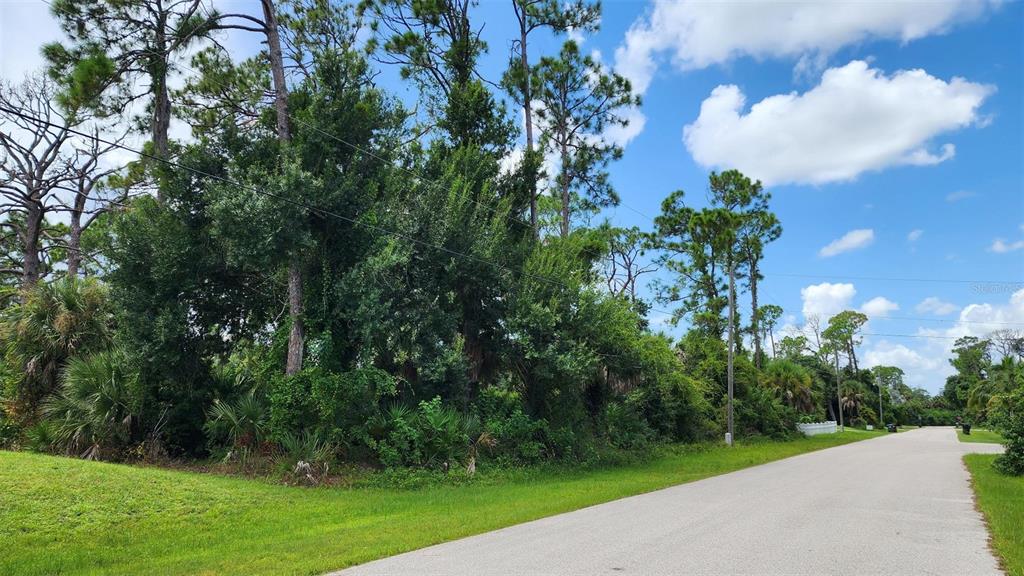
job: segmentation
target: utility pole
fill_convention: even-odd
[[[882,380],[880,376],[876,375],[876,379],[878,387],[879,399],[879,418],[880,426],[884,427],[885,426],[883,410],[882,387]]]
[[[842,401],[840,381],[839,362],[839,354],[838,349],[835,352],[835,366],[837,389],[837,400],[839,416],[839,423],[841,432],[845,431],[844,422]]]
[[[726,436],[726,442],[728,446],[733,446],[734,430],[733,397],[734,397],[734,327],[735,285],[734,264],[730,259],[729,269],[728,332],[728,354],[727,371],[728,413],[728,430]]]

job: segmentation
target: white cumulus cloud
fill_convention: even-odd
[[[927,297],[915,306],[915,311],[920,314],[947,315],[957,311],[958,307],[954,304],[944,301],[937,297]]]
[[[861,305],[861,311],[870,317],[879,316],[884,316],[891,312],[899,310],[899,305],[895,302],[891,301],[884,297],[879,296],[871,299]]]
[[[997,253],[1005,253],[1015,251],[1024,248],[1024,240],[1020,240],[1012,242],[1009,242],[1001,238],[996,238],[988,249],[991,251]]]
[[[823,68],[828,56],[845,46],[875,39],[897,40],[904,43],[946,31],[955,24],[983,14],[1000,3],[994,0],[947,0],[940,2],[822,2],[817,0],[777,2],[709,2],[705,0],[655,0],[652,7],[631,26],[616,53],[616,69],[629,78],[640,92],[646,91],[656,71],[662,55],[668,54],[675,67],[683,70],[696,69],[727,62],[738,57],[771,58],[799,58],[798,72]]]
[[[856,289],[852,283],[826,283],[807,286],[801,289],[802,311],[805,320],[816,316],[824,325],[830,317],[842,311],[850,308],[850,304],[856,293]]]
[[[940,134],[982,122],[979,107],[996,88],[958,78],[945,81],[918,69],[897,72],[890,76],[862,61],[853,61],[842,67],[829,69],[823,74],[820,84],[802,94],[792,93],[767,97],[746,110],[746,98],[737,85],[719,85],[702,104],[698,118],[684,128],[684,144],[697,162],[706,167],[736,168],[769,184],[793,183],[816,184],[850,180],[867,171],[875,171],[896,165],[936,165],[955,156],[955,147],[949,142],[935,148],[930,141]]]
[[[915,242],[921,238],[924,232],[923,230],[919,229],[915,229],[908,233],[907,238],[908,242]]]
[[[873,229],[857,229],[849,232],[820,249],[819,254],[822,257],[831,257],[849,251],[864,247],[870,244],[874,239],[874,233]]]

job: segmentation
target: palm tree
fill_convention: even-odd
[[[266,438],[268,430],[269,410],[264,399],[254,388],[232,402],[226,402],[216,398],[207,412],[207,419],[205,429],[210,438],[217,440],[227,439],[234,448],[253,448],[262,443]]]
[[[815,405],[813,394],[813,380],[811,374],[806,368],[787,360],[780,359],[771,361],[767,366],[763,374],[764,382],[775,394],[779,398],[791,407],[803,413],[809,413],[814,411]]]
[[[118,348],[83,358],[73,358],[67,363],[59,392],[46,400],[43,405],[43,412],[54,429],[56,444],[69,452],[91,459],[112,455],[129,445],[140,428],[140,418],[143,406],[143,394],[138,377],[126,353]]]
[[[977,422],[984,422],[987,418],[990,405],[993,398],[999,395],[1007,393],[1019,387],[1024,387],[1024,362],[1019,362],[1010,356],[1004,356],[1000,363],[992,366],[987,378],[978,382],[969,389],[967,401],[967,409]]]
[[[23,423],[30,424],[37,420],[40,407],[44,399],[57,390],[65,366],[71,357],[89,354],[107,347],[111,340],[112,316],[105,286],[95,279],[62,278],[50,283],[41,283],[22,293],[22,301],[8,310],[0,323],[0,337],[3,341],[8,365],[20,371],[20,378],[16,383],[10,413]]]
[[[840,402],[842,409],[845,413],[854,417],[859,417],[860,409],[864,402],[864,393],[859,383],[854,381],[843,382]]]

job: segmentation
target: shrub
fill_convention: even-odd
[[[615,447],[628,450],[646,449],[655,434],[636,406],[637,402],[630,400],[639,397],[639,395],[630,395],[625,402],[611,402],[605,406],[604,417],[608,442]]]
[[[778,439],[783,439],[794,434],[795,430],[796,416],[795,410],[784,404],[768,390],[758,385],[747,387],[746,394],[741,398],[734,398],[734,416],[737,435],[761,435]]]
[[[637,388],[631,395],[633,403],[653,430],[662,437],[674,441],[696,441],[709,435],[712,419],[712,410],[705,397],[703,386],[685,373],[683,365],[678,359],[668,340],[661,336],[645,336],[641,339],[642,351],[641,361],[642,369]]]
[[[256,447],[267,438],[269,412],[265,401],[254,389],[232,401],[223,401],[217,398],[207,411],[207,420],[203,428],[210,439],[215,443],[221,444],[226,443],[234,447]]]
[[[470,445],[466,419],[456,411],[442,403],[438,396],[429,401],[421,401],[415,411],[403,405],[394,405],[374,421],[373,431],[377,437],[372,443],[382,464],[387,467],[406,466],[439,467],[450,466],[469,455]]]
[[[394,404],[371,421],[370,431],[371,437],[370,444],[381,464],[388,468],[417,464],[423,459],[420,445],[422,440],[415,422],[416,415],[414,411],[407,406],[400,404]]]
[[[48,399],[42,408],[48,423],[53,426],[55,445],[70,453],[75,453],[87,458],[116,458],[135,440],[141,439],[141,417],[145,398],[134,365],[122,350],[114,349],[85,358],[74,358],[68,363],[59,393]]]
[[[548,432],[547,421],[534,419],[524,413],[519,393],[499,385],[494,385],[482,390],[479,402],[479,407],[484,423],[484,427],[493,440],[493,445],[489,448],[488,453],[500,460],[515,464],[531,464],[539,462],[545,457]]]
[[[110,342],[112,316],[105,286],[93,279],[62,279],[49,283],[41,283],[23,294],[23,301],[6,311],[0,329],[0,336],[6,345],[6,362],[14,376],[7,381],[5,395],[9,404],[9,416],[24,424],[32,424],[38,417],[43,401],[59,388],[64,368],[70,358],[104,349]]]
[[[378,414],[378,406],[383,398],[396,395],[396,382],[390,375],[376,368],[363,368],[341,373],[333,373],[314,366],[291,376],[282,376],[275,379],[271,387],[269,429],[271,438],[279,439],[286,433],[298,434],[308,430],[314,432],[333,444],[349,449],[368,446],[371,438],[366,424]]]
[[[15,445],[20,435],[20,429],[13,420],[8,417],[4,408],[4,403],[2,398],[0,398],[0,449]]]
[[[994,464],[997,469],[1005,474],[1019,476],[1024,474],[1024,388],[1020,388],[1012,393],[1001,395],[998,402],[994,403],[994,417],[998,429],[1005,438],[1005,452],[995,460]]]

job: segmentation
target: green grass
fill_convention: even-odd
[[[1012,477],[1001,474],[992,467],[992,462],[998,456],[986,454],[968,454],[964,459],[972,477],[972,483],[977,499],[978,505],[986,518],[992,538],[992,546],[1001,557],[1005,568],[1009,576],[1024,576],[1024,477]]]
[[[882,435],[861,430],[781,442],[739,444],[735,447],[701,445],[675,449],[643,463],[588,471],[546,470],[523,478],[409,490],[374,488],[296,488],[245,479],[102,463],[24,453],[0,452],[0,574],[316,574],[469,535],[820,449]]]
[[[1003,437],[999,434],[990,430],[978,429],[972,429],[970,435],[965,435],[962,430],[958,428],[957,433],[960,442],[986,443],[1004,443]]]

